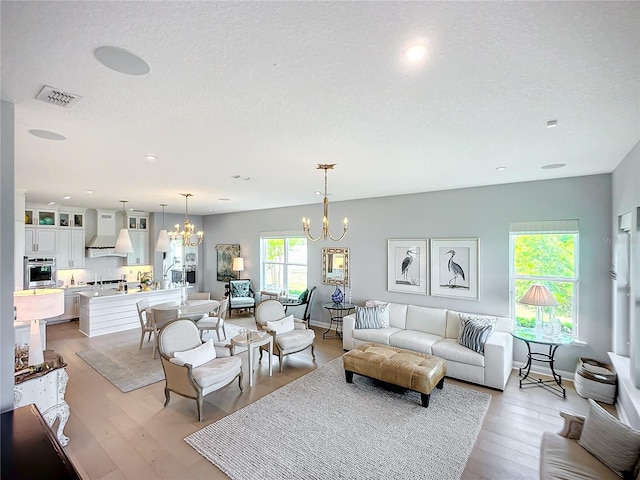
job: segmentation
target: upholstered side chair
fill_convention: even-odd
[[[253,309],[255,314],[255,306],[256,304],[254,291],[251,286],[251,280],[247,279],[240,280],[229,280],[229,284],[227,288],[227,292],[229,300],[229,318],[232,317],[233,310],[240,310],[245,309],[249,311]]]
[[[307,327],[306,323],[299,319],[294,319],[290,322],[286,322],[286,316],[283,305],[277,300],[270,299],[262,302],[256,307],[255,316],[256,323],[258,330],[264,330],[271,334],[274,340],[273,344],[274,354],[278,355],[279,359],[279,371],[282,372],[284,356],[302,351],[311,346],[312,359],[315,359],[315,332]],[[260,346],[260,360],[264,350],[268,350],[268,345]]]
[[[242,391],[242,362],[239,356],[233,356],[230,346],[214,345],[212,339],[202,344],[199,331],[195,323],[188,319],[178,319],[165,325],[159,332],[159,349],[166,382],[165,389],[165,407],[169,404],[171,391],[184,397],[196,400],[199,422],[203,420],[203,401],[205,396],[229,384],[237,378],[240,391]]]

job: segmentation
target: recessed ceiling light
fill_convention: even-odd
[[[547,128],[553,128],[557,127],[557,120],[551,120],[547,122]]]
[[[151,161],[153,161],[157,160],[157,157],[153,155],[147,155],[145,156],[146,160]]]
[[[556,164],[551,164],[545,165],[540,168],[544,169],[555,169],[564,167],[567,165],[564,163],[554,163]]]
[[[70,195],[65,195],[63,198],[66,200],[68,200],[72,198],[72,196]]]
[[[66,140],[66,137],[51,131],[35,129],[32,129],[28,132],[34,136],[44,139],[58,141]]]
[[[97,48],[93,53],[99,62],[111,69],[124,74],[133,75],[146,75],[150,70],[149,65],[139,57],[119,47],[107,46]]]
[[[57,203],[54,201],[52,201],[47,204],[49,205],[52,206],[50,205],[54,205]]]
[[[320,191],[315,191],[316,196],[317,195],[321,195],[323,193]]]
[[[412,62],[417,62],[423,59],[427,55],[428,51],[427,47],[422,44],[416,44],[406,48],[403,52],[403,56],[408,60]]]
[[[499,171],[504,171],[508,168],[504,166],[499,166],[501,167],[496,167],[496,170]]]
[[[96,191],[92,189],[88,189],[84,192],[87,194],[94,194],[95,192]]]

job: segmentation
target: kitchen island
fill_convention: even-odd
[[[136,303],[145,297],[151,306],[162,303],[175,301],[180,302],[182,298],[182,288],[172,288],[168,289],[143,291],[131,290],[126,294],[115,289],[108,289],[96,291],[79,292],[79,331],[90,337],[98,336],[121,331],[141,328]]]

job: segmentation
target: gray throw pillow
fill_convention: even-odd
[[[478,319],[464,318],[461,317],[461,326],[458,341],[460,345],[464,346],[484,355],[484,346],[487,340],[493,331],[494,327],[493,323],[482,321]]]
[[[632,472],[640,456],[640,432],[624,424],[610,414],[593,400],[589,398],[589,411],[578,443],[602,462],[619,475]]]
[[[356,306],[356,316],[355,329],[377,329],[381,328],[381,325],[379,317],[379,311],[377,307],[362,307]]]

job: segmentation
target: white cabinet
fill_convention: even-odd
[[[131,266],[138,265],[149,265],[149,232],[141,230],[129,230],[129,234],[132,242],[133,249],[132,253],[127,254],[127,265]]]
[[[60,228],[57,232],[57,269],[76,269],[85,267],[85,233],[84,229]]]
[[[57,226],[56,220],[58,212],[52,209],[28,207],[25,210],[25,226],[36,226],[54,228]]]
[[[85,215],[86,209],[69,208],[67,206],[67,210],[62,211],[62,209],[58,214],[58,228],[80,228],[84,229],[85,225],[84,219]]]
[[[57,242],[56,229],[51,229],[35,227],[25,227],[25,253],[28,254],[40,253],[55,254],[57,253]]]

